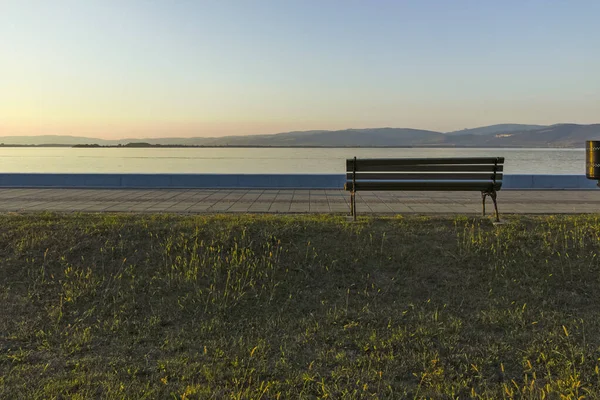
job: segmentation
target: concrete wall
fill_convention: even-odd
[[[287,188],[342,189],[345,179],[343,174],[165,174],[53,174],[31,173],[0,173],[0,187],[25,188],[29,187],[36,188],[183,188]],[[551,175],[509,174],[504,177],[503,189],[597,189],[596,182],[586,179],[585,175]]]
[[[313,188],[317,189],[342,188],[344,183],[344,175],[336,174],[314,174],[310,175],[302,174],[51,174],[29,173],[0,173],[0,187],[54,187],[103,188],[291,188]]]
[[[517,174],[511,175],[505,174],[504,176],[503,189],[566,189],[598,189],[597,185],[597,181],[587,179],[585,175],[545,175]]]

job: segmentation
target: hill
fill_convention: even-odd
[[[532,130],[527,130],[483,136],[484,135],[469,135],[454,137],[447,137],[448,143],[459,144],[459,140],[463,140],[461,144],[482,146],[489,147],[556,147],[560,148],[579,147],[584,147],[586,140],[600,139],[600,124],[585,125],[571,124],[559,124]]]
[[[272,135],[233,137],[228,137],[215,140],[217,144],[236,145],[292,146],[406,146],[432,144],[444,140],[444,134],[432,131],[412,129],[392,128],[378,128],[376,129],[351,129],[332,131],[291,132]]]
[[[9,145],[64,145],[87,144],[109,145],[116,141],[93,138],[64,135],[42,135],[40,136],[6,136],[0,137],[0,144]]]
[[[448,135],[492,135],[506,133],[522,132],[526,131],[535,130],[547,127],[548,126],[542,125],[511,124],[497,124],[493,125],[469,129],[465,129],[446,133]]]
[[[50,135],[46,136],[12,136],[0,137],[0,144],[9,145],[86,145],[114,146],[142,142],[151,145],[192,146],[249,146],[306,147],[427,147],[431,146],[452,147],[583,147],[586,140],[600,139],[600,124],[585,125],[575,124],[559,124],[548,126],[509,124],[502,124],[447,133],[407,128],[373,128],[361,129],[296,131],[265,135],[233,136],[214,138],[201,137],[179,138],[135,138],[116,140],[106,140],[86,137]]]

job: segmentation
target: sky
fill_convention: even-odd
[[[600,1],[596,0],[360,0],[0,0],[0,136],[55,134],[105,138],[213,136],[263,134],[298,130],[382,127],[403,127],[447,131],[499,123],[599,123],[600,119]]]

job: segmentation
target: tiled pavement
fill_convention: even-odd
[[[264,190],[224,189],[220,190],[190,189],[133,190],[109,189],[0,189],[0,212],[37,212],[44,211],[67,212],[135,212],[178,213],[326,213],[349,214],[349,194],[341,190]],[[357,194],[357,213],[381,214],[406,213],[475,214],[481,213],[481,195],[477,192],[408,192],[361,192]],[[564,213],[600,213],[600,190],[558,191],[527,191],[505,190],[498,193],[498,205],[501,213],[545,214]],[[487,211],[493,211],[491,199],[487,199]]]

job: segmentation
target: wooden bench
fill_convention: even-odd
[[[499,223],[499,217],[496,198],[496,192],[501,189],[502,183],[504,157],[488,158],[413,158],[391,159],[359,159],[355,158],[347,160],[345,191],[351,191],[351,214],[356,221],[356,203],[355,192],[361,191],[480,191],[482,195],[483,215],[485,215],[485,201],[487,196],[491,197],[494,204],[496,220]]]

